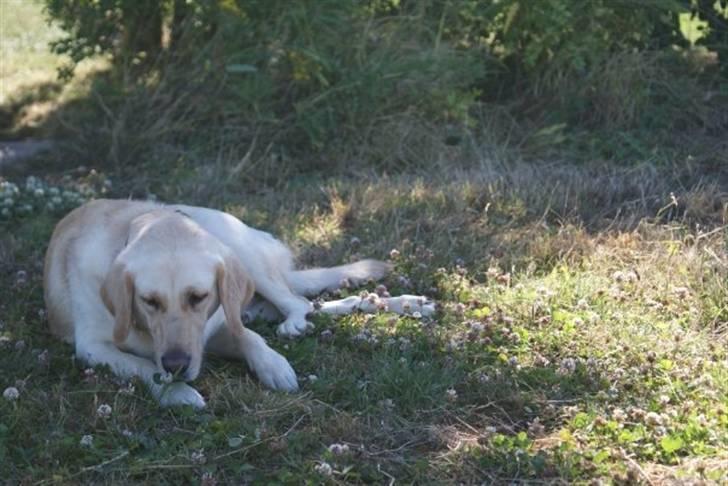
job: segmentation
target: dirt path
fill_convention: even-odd
[[[0,141],[0,171],[11,166],[20,163],[25,160],[53,147],[53,142],[49,140],[40,140],[29,139],[20,141]]]

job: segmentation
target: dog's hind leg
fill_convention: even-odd
[[[430,317],[436,312],[436,304],[424,296],[406,295],[394,297],[380,297],[375,294],[370,294],[367,296],[352,296],[342,299],[320,303],[317,307],[317,311],[327,314],[334,315],[347,315],[356,312],[374,313],[387,311],[402,315],[416,315],[415,311],[422,317]]]
[[[341,288],[347,282],[353,286],[357,286],[369,280],[379,280],[388,274],[391,270],[391,265],[381,261],[369,259],[353,263],[329,268],[317,268],[301,270],[294,270],[287,273],[286,280],[295,293],[307,296],[314,296],[326,291],[331,291]]]

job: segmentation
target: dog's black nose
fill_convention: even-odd
[[[183,375],[188,369],[191,359],[190,355],[178,349],[174,349],[164,354],[161,359],[162,365],[167,372],[178,375]]]

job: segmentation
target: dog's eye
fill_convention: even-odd
[[[161,306],[160,302],[157,298],[153,297],[142,297],[142,300],[146,305],[155,310],[159,310]]]
[[[191,307],[195,307],[200,303],[207,298],[208,294],[207,293],[199,294],[191,293],[188,298],[188,301]]]

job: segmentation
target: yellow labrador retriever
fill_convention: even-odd
[[[52,333],[75,346],[76,356],[91,365],[106,364],[120,377],[140,376],[163,405],[186,404],[201,408],[206,404],[202,396],[186,382],[197,378],[205,351],[245,361],[263,384],[275,390],[295,391],[298,387],[296,374],[285,358],[268,346],[263,338],[243,325],[243,316],[282,320],[277,329],[280,336],[295,337],[313,327],[306,317],[315,309],[306,297],[339,287],[344,280],[356,284],[367,279],[379,279],[387,273],[389,265],[372,259],[331,268],[295,270],[291,251],[269,234],[249,227],[227,213],[205,208],[122,200],[96,200],[73,211],[56,226],[46,256],[44,278],[45,299]],[[418,312],[425,316],[434,313],[434,305],[422,297],[407,295],[381,299],[373,295],[326,302],[318,310],[339,315],[360,310],[370,312],[385,308],[397,313]],[[183,381],[169,382],[173,374]]]

